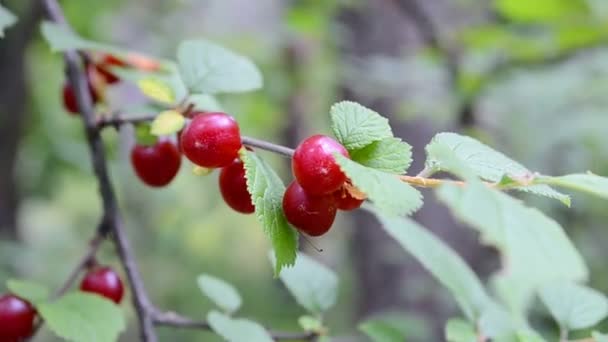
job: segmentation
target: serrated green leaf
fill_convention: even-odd
[[[187,101],[194,105],[194,110],[200,110],[210,112],[223,112],[224,110],[217,98],[211,95],[205,94],[194,94],[189,97]]]
[[[584,0],[536,0],[533,2],[522,0],[495,0],[495,7],[498,13],[511,20],[521,22],[547,22],[565,20],[577,15],[586,15],[589,10],[588,6]]]
[[[273,246],[276,263],[274,272],[277,277],[283,267],[294,265],[296,259],[296,255],[298,240],[298,233],[288,223],[282,209],[282,200],[285,189],[283,182],[272,168],[258,156],[254,153],[243,149],[241,155],[246,172],[247,184],[248,190],[252,197],[252,201],[255,207],[255,213],[258,220],[262,225],[265,233],[271,240]]]
[[[189,90],[193,93],[215,94],[219,93],[244,92],[261,88],[263,83],[261,73],[252,61],[225,48],[205,40],[189,40],[181,43],[178,48],[177,56],[179,69],[183,80]]]
[[[158,78],[152,77],[146,77],[138,80],[137,85],[141,92],[148,97],[156,101],[167,104],[172,105],[176,100],[175,95],[170,85],[166,82]]]
[[[280,273],[280,278],[299,304],[309,312],[313,314],[319,315],[331,308],[336,303],[338,288],[338,279],[336,275],[333,271],[304,254],[298,253],[296,261],[293,267],[285,269]],[[271,260],[274,264],[274,260],[271,254]]]
[[[230,284],[221,279],[212,276],[207,274],[203,274],[198,277],[197,280],[198,285],[203,294],[210,299],[220,308],[226,313],[231,314],[235,312],[240,308],[242,301],[238,291]]]
[[[412,160],[411,146],[398,138],[386,138],[372,143],[365,147],[350,152],[351,159],[362,165],[378,170],[390,173],[399,174],[404,173],[410,165]]]
[[[376,215],[389,235],[395,239],[403,248],[415,258],[442,284],[449,290],[466,316],[472,321],[479,317],[484,308],[492,303],[480,280],[461,257],[443,242],[427,230],[408,218],[394,217],[388,217],[372,207],[365,206]]]
[[[471,323],[458,318],[451,318],[446,324],[445,333],[445,337],[448,342],[475,342],[479,340],[476,333],[475,328]]]
[[[229,342],[274,342],[272,338],[264,328],[256,322],[244,319],[234,319],[228,316],[215,311],[210,311],[207,316],[207,319],[213,331]]]
[[[339,154],[335,154],[335,158],[341,169],[351,181],[354,186],[367,195],[377,208],[386,214],[395,216],[408,215],[420,208],[422,204],[421,195],[417,190],[408,184],[400,181],[395,175],[369,168],[359,164]]]
[[[481,233],[481,239],[486,243],[494,246],[502,253],[504,270],[497,279],[503,298],[507,297],[509,305],[513,312],[523,313],[534,291],[540,286],[552,281],[565,280],[579,281],[587,278],[588,272],[582,258],[557,222],[549,218],[536,209],[527,207],[521,202],[501,192],[489,188],[479,182],[469,179],[466,187],[446,185],[437,190],[439,199],[447,205],[456,217],[469,224]]]
[[[175,133],[179,131],[184,127],[185,123],[185,119],[182,114],[174,110],[169,110],[160,113],[153,121],[151,124],[150,134],[157,136],[168,135]]]
[[[366,334],[373,342],[403,342],[406,336],[402,331],[391,322],[387,322],[380,319],[369,319],[359,324],[358,329],[362,332]]]
[[[603,334],[599,332],[595,331],[593,331],[592,334],[592,336],[595,341],[596,342],[608,342],[608,334]]]
[[[591,173],[586,173],[584,174],[571,174],[563,176],[553,177],[544,176],[537,178],[537,182],[543,183],[574,190],[589,193],[608,200],[608,178],[599,176]]]
[[[593,326],[605,318],[608,314],[608,298],[601,293],[585,286],[569,282],[558,282],[544,286],[540,291],[539,294],[542,301],[549,310],[554,319],[558,322],[560,326],[572,330],[576,330],[586,328]]]
[[[21,298],[25,299],[31,303],[35,304],[39,302],[44,301],[48,299],[50,293],[49,289],[39,284],[33,282],[11,279],[7,281],[7,288],[14,294]]]
[[[4,30],[9,27],[15,24],[17,20],[17,17],[7,9],[0,5],[0,38],[4,37]]]
[[[117,341],[120,333],[126,329],[126,324],[121,309],[111,301],[104,298],[98,295],[80,292],[76,292],[67,295],[53,302],[43,303],[37,307],[39,313],[42,317],[49,328],[58,336],[68,341],[83,342],[112,342]]]
[[[452,133],[438,133],[426,147],[427,154],[426,167],[436,171],[444,171],[458,174],[460,172],[454,169],[453,165],[456,164],[461,164],[465,165],[480,178],[492,182],[499,182],[506,177],[514,181],[525,182],[534,178],[534,173],[519,163],[473,138]],[[513,188],[517,190],[532,193],[538,195],[556,199],[569,206],[570,204],[570,197],[564,194],[558,192],[546,185],[539,184],[537,185],[523,186]],[[446,163],[445,157],[445,153],[441,156],[437,154],[443,153],[440,147],[442,146],[451,151],[452,157],[459,161],[451,166]]]
[[[349,151],[362,148],[374,142],[387,138],[392,138],[393,134],[387,119],[374,111],[354,102],[344,101],[335,104],[330,108],[331,123],[331,127],[334,134],[338,141]]]

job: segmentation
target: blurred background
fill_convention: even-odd
[[[328,133],[328,111],[330,104],[343,99],[356,100],[390,118],[396,134],[415,147],[412,175],[421,170],[424,159],[423,147],[435,133],[448,130],[472,135],[540,172],[553,175],[588,170],[608,176],[608,0],[255,0],[114,0],[98,1],[64,0],[62,4],[75,31],[88,38],[120,45],[155,56],[174,58],[177,44],[185,38],[207,38],[252,58],[264,70],[265,88],[258,92],[220,97],[223,107],[238,119],[243,133],[292,146],[311,133]],[[63,281],[80,256],[98,221],[101,208],[80,120],[65,113],[59,96],[64,78],[61,55],[52,54],[38,32],[43,13],[39,1],[7,0],[2,3],[20,17],[0,44],[0,289],[8,278],[26,278],[55,287]],[[157,191],[138,182],[127,160],[132,141],[129,131],[106,130],[103,135],[110,154],[112,176],[145,281],[157,305],[201,319],[213,305],[200,295],[195,278],[204,271],[233,283],[244,296],[243,315],[275,328],[297,330],[297,318],[304,313],[273,276],[266,254],[270,246],[255,218],[234,213],[220,199],[216,173],[206,177],[193,176],[190,163],[183,163],[179,177],[168,187]],[[444,321],[459,314],[450,296],[363,212],[341,214],[330,233],[313,241],[324,252],[306,251],[339,273],[341,284],[338,304],[326,317],[335,341],[366,341],[355,329],[360,320],[377,315],[396,315],[411,341],[441,341]],[[575,196],[569,211],[556,201],[526,199],[561,222],[592,268],[591,286],[608,293],[606,204],[586,196]],[[446,210],[434,201],[432,193],[425,193],[425,207],[414,217],[456,249],[484,277],[499,265],[494,250],[482,247],[472,231],[455,223]],[[159,329],[162,341],[217,341],[216,337],[206,332]],[[285,182],[291,179],[288,160],[264,154],[282,173]],[[137,340],[133,309],[123,305],[131,324],[122,341]],[[534,317],[541,331],[556,329],[540,310]],[[99,261],[117,265],[112,249],[107,245]],[[55,340],[45,329],[35,341]],[[113,93],[129,92],[129,86],[118,86]]]

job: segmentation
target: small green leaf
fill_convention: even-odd
[[[58,336],[68,341],[81,342],[112,342],[117,341],[120,333],[126,329],[126,324],[121,309],[111,301],[104,298],[98,295],[80,292],[76,292],[67,295],[53,302],[49,302],[41,304],[37,307],[39,313],[42,317],[49,328]]]
[[[204,40],[189,40],[181,43],[178,48],[177,56],[180,73],[188,89],[193,93],[215,94],[219,93],[244,92],[261,88],[263,83],[261,74],[257,67],[247,58],[237,54],[223,47]]]
[[[283,267],[294,265],[296,259],[296,255],[298,239],[298,234],[288,223],[282,209],[282,200],[285,189],[283,182],[272,168],[258,156],[254,153],[242,149],[241,155],[246,172],[248,192],[252,195],[252,201],[255,207],[255,213],[258,220],[262,225],[265,233],[271,240],[276,258],[275,271],[275,276],[278,276]]]
[[[461,257],[448,246],[427,230],[408,218],[396,217],[388,217],[374,208],[366,207],[378,217],[387,233],[397,241],[401,246],[424,266],[433,276],[449,290],[469,320],[474,321],[491,302],[490,298],[486,292],[480,280]]]
[[[322,321],[318,318],[310,316],[305,315],[300,317],[299,316],[298,322],[301,327],[306,331],[310,331],[317,332],[321,331],[324,327]]]
[[[605,318],[608,314],[608,298],[601,293],[593,289],[584,286],[569,282],[556,282],[542,288],[540,292],[540,298],[544,304],[549,310],[554,319],[562,326],[570,330],[576,330],[586,328],[593,326]]]
[[[518,0],[495,0],[495,8],[499,13],[510,20],[522,22],[550,22],[570,19],[578,15],[583,16],[587,14],[589,10],[587,3],[583,0],[536,0],[533,2]]]
[[[189,97],[187,101],[194,105],[194,109],[209,112],[223,112],[224,110],[217,98],[211,95],[205,94],[194,94]]]
[[[538,178],[537,182],[543,183],[556,186],[592,194],[605,199],[608,199],[608,178],[599,176],[591,173],[587,173],[585,174],[571,174],[563,176],[553,177],[543,176]]]
[[[592,334],[592,336],[595,341],[596,342],[608,342],[608,334],[603,334],[597,331],[593,331]]]
[[[362,148],[374,142],[387,138],[392,138],[393,134],[387,119],[374,111],[354,102],[344,101],[333,105],[330,110],[332,131],[339,142],[349,151]]]
[[[2,6],[0,4],[0,38],[4,37],[4,30],[9,27],[15,24],[17,20],[16,16],[12,13]]]
[[[412,154],[410,145],[397,138],[386,138],[374,142],[365,147],[350,152],[351,159],[362,165],[378,170],[390,173],[399,174],[405,173],[411,162],[411,158]]]
[[[421,195],[418,191],[409,185],[399,180],[396,175],[391,174],[363,166],[339,154],[335,154],[335,158],[341,169],[358,189],[367,195],[370,200],[375,204],[378,209],[389,215],[399,216],[400,215],[408,215],[420,208],[422,204]]]
[[[312,314],[319,315],[326,311],[334,305],[336,301],[338,289],[338,279],[336,275],[333,271],[306,255],[299,252],[294,266],[283,270],[279,277],[299,304]],[[271,261],[274,261],[271,255]]]
[[[215,311],[210,311],[207,316],[207,319],[213,331],[229,342],[274,342],[272,338],[264,328],[256,322],[244,319],[234,319],[228,316]]]
[[[137,85],[141,92],[148,97],[156,101],[167,104],[171,105],[176,101],[175,96],[172,89],[169,84],[158,78],[152,77],[145,77],[137,81]]]
[[[16,280],[12,279],[7,281],[7,288],[14,294],[21,298],[25,299],[30,302],[34,304],[44,301],[48,299],[50,293],[49,289],[39,284],[26,281]]]
[[[41,26],[42,35],[50,45],[52,50],[56,52],[58,51],[75,50],[92,50],[106,52],[118,55],[124,55],[126,51],[120,48],[87,40],[79,36],[74,32],[63,26],[53,22],[48,21],[44,21]]]
[[[393,324],[393,322],[387,322],[380,319],[370,319],[358,325],[358,329],[364,333],[374,342],[402,342],[405,340],[405,336],[404,332]]]
[[[229,314],[231,314],[237,311],[241,305],[242,301],[238,291],[230,284],[218,278],[205,274],[199,276],[197,280],[199,287],[204,294],[210,299],[220,308]]]
[[[157,143],[158,137],[151,133],[151,125],[148,123],[141,123],[143,124],[138,124],[135,128],[136,140],[137,144],[145,146],[152,146]]]
[[[154,120],[151,124],[150,134],[157,136],[168,135],[175,133],[179,131],[184,127],[185,123],[185,119],[182,114],[174,110],[169,110],[160,113]]]
[[[474,326],[469,322],[456,318],[452,318],[447,322],[445,330],[445,337],[448,342],[475,342],[479,340],[476,333]]]

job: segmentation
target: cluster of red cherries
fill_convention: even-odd
[[[13,294],[6,294],[0,297],[0,342],[17,342],[22,341],[30,337],[35,330],[35,320],[37,312],[33,306],[27,301]],[[108,266],[93,266],[84,277],[80,285],[80,290],[86,292],[93,293],[104,297],[112,301],[117,304],[121,302],[124,292],[123,284],[118,274]]]

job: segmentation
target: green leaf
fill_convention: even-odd
[[[167,104],[172,105],[176,100],[175,95],[170,85],[166,82],[158,78],[152,77],[145,77],[137,81],[137,85],[141,92],[148,97],[156,101]]]
[[[151,125],[148,123],[142,123],[135,126],[136,142],[139,144],[145,146],[153,146],[158,141],[158,137],[151,133]]]
[[[305,331],[311,331],[318,332],[322,330],[323,328],[323,324],[321,320],[319,318],[305,315],[300,317],[299,316],[298,323]]]
[[[370,319],[359,324],[358,329],[364,333],[374,342],[403,342],[406,336],[402,330],[392,322],[379,319]]]
[[[204,40],[189,40],[181,43],[178,48],[177,56],[180,73],[185,84],[192,93],[200,93],[211,94],[231,92],[245,92],[261,88],[263,83],[261,73],[253,63],[248,59],[220,46]]]
[[[522,22],[547,22],[571,19],[577,15],[582,16],[586,15],[589,10],[588,6],[584,0],[536,0],[532,2],[525,0],[495,0],[495,8],[499,13],[510,20]]]
[[[306,255],[299,252],[294,266],[283,270],[279,277],[299,304],[309,312],[313,314],[319,315],[331,308],[336,303],[338,288],[338,279],[336,275],[333,271]]]
[[[351,159],[362,165],[378,170],[390,173],[399,174],[403,174],[411,164],[412,158],[411,146],[398,138],[386,138],[374,142],[360,149],[354,150],[350,152]]]
[[[0,4],[0,38],[4,37],[4,30],[9,27],[15,24],[17,20],[16,16],[12,13],[2,6]]]
[[[48,299],[50,293],[49,289],[39,284],[31,282],[11,279],[7,281],[7,288],[14,294],[21,298],[25,299],[30,302],[34,304],[44,301]]]
[[[572,330],[576,330],[590,327],[595,325],[605,318],[608,314],[608,298],[601,293],[593,289],[577,284],[569,282],[556,282],[542,288],[539,294],[542,301],[549,310],[554,319],[558,322],[560,326]]]
[[[74,32],[63,26],[53,22],[45,21],[41,25],[42,35],[50,45],[52,50],[56,52],[70,50],[93,50],[106,52],[118,55],[125,55],[125,50],[113,46],[95,42],[82,38]]]
[[[491,301],[480,280],[461,257],[447,245],[423,227],[408,218],[389,217],[381,213],[376,209],[365,206],[378,217],[387,233],[392,237],[409,253],[415,258],[442,284],[449,290],[468,319],[474,322],[484,309]]]
[[[466,188],[447,184],[437,190],[439,199],[447,205],[456,217],[469,224],[480,232],[481,238],[485,243],[495,246],[502,253],[504,270],[498,278],[503,297],[507,296],[510,305],[514,312],[523,312],[534,291],[540,286],[552,281],[570,280],[577,281],[587,279],[588,272],[582,258],[557,222],[549,218],[536,209],[527,207],[521,202],[501,192],[489,188],[474,179],[469,179]]]
[[[332,131],[339,142],[349,151],[362,148],[374,142],[387,138],[392,138],[393,134],[387,119],[374,111],[354,102],[344,101],[333,105],[330,110]]]
[[[182,114],[174,110],[169,110],[160,113],[153,121],[151,125],[150,133],[157,136],[168,135],[175,133],[179,131],[184,127],[185,123],[185,119]]]
[[[595,341],[596,342],[608,342],[608,334],[603,334],[599,332],[595,331],[593,331],[592,334],[592,336]]]
[[[195,110],[200,110],[210,112],[223,112],[224,110],[218,100],[213,96],[205,94],[194,94],[189,97],[189,102],[193,104]]]
[[[444,171],[458,174],[459,171],[453,168],[454,164],[461,165],[465,165],[480,178],[492,182],[499,182],[506,177],[512,181],[519,182],[524,184],[534,178],[534,173],[519,163],[473,138],[452,133],[438,133],[426,147],[427,154],[426,167],[436,171]],[[560,193],[545,185],[539,184],[537,185],[515,187],[514,189],[552,198],[558,199],[563,203],[569,206],[570,202],[569,196]],[[443,148],[450,150],[452,155],[458,162],[448,165],[445,159],[445,154]]]
[[[475,328],[471,323],[458,318],[453,318],[447,321],[445,332],[445,337],[448,342],[475,342],[479,340],[476,333]]]
[[[252,196],[252,200],[255,207],[255,213],[257,218],[262,225],[265,233],[268,235],[272,243],[276,260],[275,269],[275,276],[278,276],[283,267],[294,265],[296,259],[296,255],[298,239],[298,233],[288,223],[282,209],[282,200],[285,189],[283,182],[272,168],[258,156],[254,153],[243,149],[241,155],[245,167],[246,173],[248,191]]]
[[[220,308],[226,313],[231,314],[235,312],[240,308],[242,301],[238,291],[230,284],[220,279],[206,274],[204,274],[199,276],[197,280],[199,287],[204,294],[206,296],[210,299]]]
[[[234,319],[228,316],[215,311],[210,311],[207,316],[207,319],[212,329],[225,340],[231,342],[274,342],[272,338],[264,328],[256,322],[244,319]]]
[[[80,292],[76,292],[67,295],[55,301],[42,304],[37,307],[39,313],[42,317],[49,328],[58,336],[68,341],[83,342],[112,342],[117,341],[120,333],[126,329],[126,324],[121,309],[111,301],[104,298],[98,295]]]
[[[537,182],[543,183],[574,190],[589,193],[608,200],[608,178],[599,176],[591,173],[587,173],[585,174],[572,174],[563,176],[553,177],[544,176],[537,178]]]
[[[339,154],[335,154],[335,158],[341,169],[358,189],[367,195],[370,200],[373,201],[377,208],[386,214],[395,216],[408,215],[420,208],[422,204],[421,195],[418,191],[408,184],[400,181],[396,175],[391,174],[373,169],[359,164]]]

